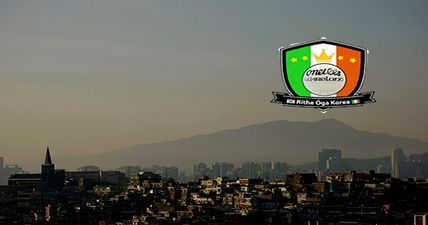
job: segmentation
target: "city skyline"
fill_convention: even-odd
[[[178,170],[165,168],[156,173],[154,165],[152,172],[135,167],[123,167],[118,171],[105,171],[93,166],[82,167],[77,171],[68,171],[56,168],[48,145],[40,173],[11,174],[6,185],[0,185],[0,224],[92,224],[97,225],[112,224],[187,224],[191,221],[197,224],[206,224],[210,221],[220,224],[258,224],[319,224],[323,225],[336,224],[406,224],[427,221],[428,152],[421,156],[408,157],[406,161],[399,159],[405,157],[402,149],[395,148],[391,152],[391,160],[383,160],[391,163],[393,176],[381,168],[360,172],[349,168],[340,172],[348,159],[342,158],[341,149],[322,149],[319,153],[319,170],[303,171],[291,171],[285,162],[244,163],[241,168],[236,168],[235,175],[227,176],[233,169],[233,165],[226,163],[213,163],[209,169],[205,163],[200,163],[194,166],[195,173],[193,178],[187,181],[179,180]]]
[[[329,119],[325,119],[314,122],[302,122],[276,121],[248,126],[237,129],[225,130],[209,134],[196,136],[164,142],[139,145],[102,154],[94,154],[90,153],[80,156],[59,154],[60,150],[55,145],[55,158],[62,164],[64,169],[74,169],[78,166],[97,165],[104,169],[115,169],[124,165],[173,165],[178,166],[189,172],[193,164],[199,161],[217,162],[226,161],[239,164],[243,162],[254,161],[259,162],[280,159],[287,161],[291,165],[299,165],[317,161],[318,150],[324,148],[338,148],[343,150],[343,157],[364,159],[369,158],[383,157],[390,154],[391,149],[398,147],[406,148],[406,154],[420,154],[428,151],[428,143],[413,139],[392,136],[382,133],[374,133],[358,130],[340,121]],[[42,160],[37,156],[29,157],[20,161],[12,161],[6,157],[6,164],[19,164],[28,171],[38,170],[38,161]],[[313,141],[307,142],[308,137]]]
[[[72,172],[77,169],[78,172],[89,172],[108,173],[114,171],[122,172],[127,178],[142,172],[152,172],[158,174],[163,177],[170,178],[183,182],[195,180],[206,176],[211,178],[220,177],[227,177],[233,179],[240,178],[255,179],[260,178],[266,180],[282,180],[287,174],[305,172],[315,173],[319,180],[325,179],[326,175],[351,171],[361,172],[376,171],[376,173],[387,173],[393,178],[397,178],[401,179],[412,178],[422,179],[428,177],[428,151],[421,154],[405,154],[403,148],[393,148],[390,155],[382,156],[384,157],[359,159],[355,158],[342,158],[342,149],[327,149],[323,148],[318,153],[318,158],[317,162],[310,162],[299,165],[290,165],[285,161],[277,159],[266,161],[261,160],[253,161],[243,161],[239,163],[227,161],[204,161],[198,162],[193,165],[193,172],[186,171],[183,167],[178,167],[175,165],[150,165],[124,164],[116,168],[105,168],[101,169],[98,165],[86,165],[71,169]],[[4,185],[8,179],[23,176],[23,178],[27,176],[34,178],[32,174],[27,172],[17,165],[4,165],[4,158],[0,156],[0,185]],[[63,173],[70,170],[60,166],[61,169],[55,171],[55,165],[52,160],[49,146],[47,146],[43,164],[42,165],[42,173],[52,173],[52,176],[59,171]]]
[[[355,158],[342,158],[342,149],[331,149],[322,148],[318,153],[318,158],[317,162],[310,162],[299,165],[289,165],[287,162],[276,159],[265,161],[261,160],[236,162],[224,161],[204,161],[198,162],[193,165],[193,172],[187,175],[196,179],[204,176],[208,176],[212,178],[219,177],[240,178],[262,178],[266,180],[273,179],[280,179],[286,174],[298,172],[312,172],[317,171],[322,173],[317,175],[320,180],[323,176],[324,171],[328,173],[343,172],[353,170],[360,172],[365,172],[373,169],[379,173],[390,173],[393,178],[423,177],[428,176],[428,167],[424,164],[428,163],[428,151],[421,154],[408,154],[407,156],[402,148],[393,148],[390,154],[383,157],[359,159]],[[101,169],[98,165],[86,165],[71,169],[81,172],[92,171],[105,171],[114,170],[122,172],[128,177],[146,171],[157,173],[164,177],[170,177],[177,179],[182,176],[186,176],[185,171],[175,165],[158,165],[154,164],[149,167],[149,165],[124,164],[119,167],[114,169],[106,168]],[[10,175],[17,174],[29,174],[16,165],[4,165],[4,158],[0,156],[0,182],[7,180]],[[47,146],[43,164],[42,165],[42,171],[52,172],[56,169],[52,159],[49,146]],[[16,168],[16,171],[7,171]]]

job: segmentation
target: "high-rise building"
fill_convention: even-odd
[[[263,175],[259,172],[261,172],[261,165],[257,163],[253,162],[244,162],[242,165],[243,172],[243,176],[242,177],[250,179],[257,178],[261,177]]]
[[[213,164],[212,162],[211,168],[211,172],[210,177],[214,178],[217,177],[221,176],[221,164],[218,162],[214,162]]]
[[[220,176],[226,176],[230,177],[233,176],[233,172],[234,166],[232,163],[223,162],[222,161],[221,166]]]
[[[273,167],[274,162],[263,162],[262,165],[262,170],[265,171],[271,171]]]
[[[406,160],[403,149],[398,147],[393,149],[392,148],[391,157],[391,176],[396,178],[400,178],[400,164],[402,164]]]
[[[273,161],[271,162],[272,166],[272,170],[275,172],[285,172],[289,169],[287,163],[283,162],[275,161]]]
[[[196,179],[198,179],[204,176],[208,176],[209,175],[209,171],[208,167],[205,163],[201,162],[202,163],[195,164],[194,167],[193,172],[195,180]]]
[[[341,150],[339,149],[322,149],[320,153],[319,154],[319,167],[320,171],[323,171],[327,169],[327,162],[328,160],[337,162],[341,160],[342,159]]]
[[[289,168],[287,164],[288,163],[276,161],[272,161],[271,164],[272,170],[269,177],[266,179],[284,179],[286,175]]]

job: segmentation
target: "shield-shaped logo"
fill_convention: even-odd
[[[274,92],[275,99],[272,101],[286,105],[312,107],[318,108],[324,111],[328,108],[358,105],[367,102],[374,102],[373,96],[374,92],[359,95],[358,93],[364,81],[367,50],[362,48],[339,42],[323,39],[314,41],[302,43],[280,48],[282,73],[285,86],[289,93],[282,96],[277,96],[284,93]]]

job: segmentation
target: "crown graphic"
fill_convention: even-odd
[[[317,62],[330,62],[334,54],[333,52],[329,57],[326,53],[324,48],[323,50],[322,48],[322,50],[321,54],[317,56],[317,54],[316,56],[314,52],[313,54]]]

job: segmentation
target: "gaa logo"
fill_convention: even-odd
[[[342,43],[328,40],[323,38],[320,40],[297,44],[280,48],[282,73],[284,82],[288,93],[273,92],[274,98],[271,102],[282,104],[288,106],[296,106],[317,108],[324,112],[330,108],[334,108],[360,105],[367,103],[376,102],[373,98],[374,92],[362,93],[358,93],[364,81],[367,50],[363,48],[357,47]]]

